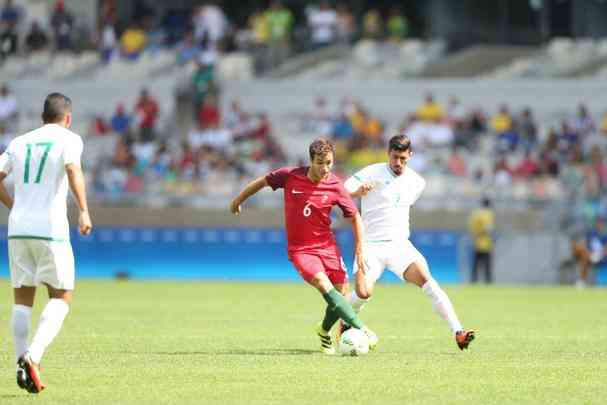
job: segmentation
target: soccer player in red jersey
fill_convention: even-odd
[[[241,212],[241,204],[263,188],[269,186],[274,190],[284,188],[285,219],[288,244],[288,257],[304,280],[319,291],[327,303],[325,316],[317,331],[321,342],[321,350],[327,354],[334,354],[335,350],[330,334],[331,328],[340,318],[350,325],[365,332],[369,338],[370,348],[377,344],[377,336],[363,324],[343,295],[347,294],[348,284],[347,272],[333,233],[330,228],[331,222],[330,213],[333,206],[338,205],[346,218],[351,219],[355,242],[355,254],[357,265],[362,269],[366,268],[362,252],[363,224],[357,209],[338,177],[331,173],[334,159],[334,146],[330,141],[320,138],[312,142],[309,149],[311,163],[309,167],[282,167],[252,181],[247,185],[231,203],[230,208],[231,212],[237,215]],[[366,296],[366,291],[362,290],[356,292]],[[363,289],[366,283],[356,283]]]

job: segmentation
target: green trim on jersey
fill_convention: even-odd
[[[363,182],[363,179],[362,179],[358,176],[355,174],[351,177],[353,177],[357,180],[361,182]]]
[[[365,241],[368,243],[379,243],[392,242],[392,239],[386,239],[384,240],[373,240]]]
[[[26,239],[41,240],[59,242],[65,242],[69,241],[67,239],[63,239],[47,237],[40,236],[26,235],[12,235],[7,237],[9,238],[7,239]]]

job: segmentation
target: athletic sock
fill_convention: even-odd
[[[331,305],[327,305],[325,316],[322,322],[322,329],[327,332],[329,332],[334,324],[336,323],[339,318],[339,316],[332,306]]]
[[[453,333],[455,333],[463,329],[450,300],[446,294],[436,282],[434,279],[429,279],[422,287],[422,289],[432,302],[433,308],[449,325]]]
[[[28,338],[31,321],[32,311],[32,307],[16,304],[13,307],[11,323],[12,328],[15,357],[17,361],[27,350],[27,338]]]
[[[356,291],[352,291],[351,295],[350,293],[349,301],[354,311],[358,314],[369,300],[370,299],[364,299],[359,297],[356,293]]]
[[[339,316],[343,321],[357,329],[362,329],[364,326],[363,322],[359,319],[355,312],[345,298],[335,289],[331,289],[327,294],[322,294],[329,307],[333,311]]]
[[[38,328],[28,351],[33,362],[39,364],[46,348],[50,345],[53,340],[58,334],[62,326],[62,324],[69,310],[69,306],[63,299],[50,299],[43,311],[40,317]]]

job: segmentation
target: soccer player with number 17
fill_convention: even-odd
[[[331,223],[330,213],[333,206],[338,205],[346,218],[351,221],[355,239],[355,254],[358,268],[365,269],[362,247],[363,227],[360,215],[348,193],[344,188],[342,183],[331,171],[334,159],[334,145],[327,140],[320,138],[312,142],[309,148],[310,167],[288,167],[280,168],[249,183],[231,203],[230,208],[231,212],[237,215],[241,212],[241,204],[264,187],[270,187],[274,190],[284,188],[285,219],[288,244],[288,257],[304,280],[320,292],[327,303],[325,316],[317,329],[322,352],[326,354],[334,354],[335,350],[330,334],[331,327],[340,319],[357,329],[361,329],[369,338],[369,345],[372,349],[377,343],[377,336],[363,324],[345,298],[348,287],[348,277],[342,257],[330,227]]]

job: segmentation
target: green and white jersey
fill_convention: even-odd
[[[55,240],[69,240],[69,226],[67,216],[67,203],[68,181],[65,168],[66,164],[75,164],[79,166],[84,144],[80,136],[57,124],[47,124],[39,128],[13,139],[4,153],[0,157],[0,171],[12,175],[15,187],[14,194],[14,204],[8,219],[8,239],[21,238]]]
[[[356,173],[345,182],[345,188],[350,192],[354,192],[364,183],[370,183],[375,186],[367,195],[361,198],[361,213],[365,228],[365,241],[372,242],[403,240],[409,239],[410,234],[410,206],[414,204],[424,190],[426,183],[423,177],[407,166],[399,177],[394,174],[387,163],[378,163],[367,166]]]

